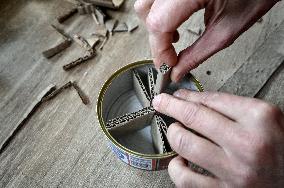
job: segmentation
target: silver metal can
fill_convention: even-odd
[[[110,148],[120,160],[131,166],[141,169],[148,170],[159,170],[166,169],[171,159],[178,155],[173,151],[161,154],[155,152],[149,126],[145,126],[145,128],[136,131],[129,134],[119,136],[111,134],[106,127],[106,122],[110,119],[120,116],[126,113],[130,113],[141,109],[142,107],[138,100],[133,88],[133,76],[131,73],[133,69],[137,69],[140,71],[144,72],[150,67],[154,67],[152,60],[144,60],[129,64],[116,71],[104,84],[101,89],[98,97],[97,106],[97,114],[100,125],[103,132],[106,136],[109,142],[109,146]],[[199,81],[191,74],[187,74],[179,84],[173,84],[171,87],[173,91],[182,88],[203,92],[203,88]]]

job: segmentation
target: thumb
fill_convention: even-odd
[[[234,41],[234,35],[232,29],[224,24],[225,23],[221,21],[216,24],[207,27],[205,31],[201,37],[192,45],[188,47],[179,53],[178,57],[178,61],[177,65],[173,69],[171,75],[171,79],[176,82],[178,81],[186,74],[191,70],[197,67],[206,60],[213,55],[219,51],[231,45]]]

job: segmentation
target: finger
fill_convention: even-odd
[[[149,33],[149,37],[151,50],[155,66],[160,67],[164,63],[170,66],[175,66],[177,62],[177,55],[174,48],[172,44],[173,40],[173,35],[177,28],[195,12],[200,9],[202,9],[206,4],[202,2],[208,2],[203,0],[185,0],[173,1],[155,0],[148,15],[146,19],[146,23]]]
[[[201,104],[218,112],[222,114],[235,121],[241,121],[242,119],[246,119],[247,115],[245,112],[248,112],[255,103],[257,99],[254,99],[238,96],[218,92],[196,92],[184,89],[176,91],[173,95],[175,95],[174,96],[184,100],[196,103]]]
[[[153,33],[149,33],[149,40],[151,51],[152,57],[156,68],[159,69],[159,68],[162,64],[166,64],[172,67],[176,65],[177,61],[177,54],[173,45],[172,44],[174,40],[174,32],[170,32],[172,33],[162,33],[156,36],[153,35]]]
[[[247,30],[263,15],[276,3],[272,1],[267,1],[264,6],[260,4],[256,4],[252,1],[244,8],[243,4],[237,3],[227,3],[227,1],[211,1],[206,4],[205,19],[206,29],[202,36],[191,46],[182,51],[178,56],[178,64],[173,69],[171,75],[171,79],[176,82],[180,80],[186,73],[195,68],[213,55],[221,50],[226,48],[232,44],[236,38],[238,38],[241,34]],[[226,7],[226,5],[230,6],[232,7]],[[225,11],[227,10],[234,10],[232,11]]]
[[[167,137],[171,148],[184,158],[208,170],[215,175],[220,177],[224,177],[224,173],[229,171],[225,168],[229,162],[224,151],[220,147],[205,139],[198,136],[187,130],[179,123],[173,123],[169,128],[167,133]]]
[[[155,0],[137,0],[134,5],[134,8],[136,12],[140,18],[141,19],[142,19],[145,24],[145,22],[147,17],[150,11],[151,7]]]
[[[173,159],[172,159],[170,163],[169,164],[168,171],[171,178],[177,187],[188,187],[192,188],[197,187],[220,187],[219,182],[218,180],[211,177],[201,175],[194,172],[190,170],[191,169],[187,166],[187,162],[181,157],[179,156]]]
[[[229,119],[213,110],[202,105],[197,104],[192,102],[189,102],[179,99],[167,94],[161,94],[154,97],[153,102],[153,107],[159,112],[170,116],[179,121],[187,127],[192,129],[204,136],[210,139],[214,142],[221,146],[227,146],[227,143],[229,143],[232,135],[234,132],[235,123]]]
[[[195,68],[206,60],[214,54],[223,49],[231,45],[234,40],[233,35],[233,31],[227,26],[223,26],[223,24],[219,22],[219,23],[212,26],[206,29],[202,36],[191,46],[180,52],[178,56],[178,63],[173,69],[171,75],[171,79],[176,82],[177,82],[187,73],[191,70]]]

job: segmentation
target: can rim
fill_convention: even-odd
[[[112,136],[106,128],[102,115],[102,110],[103,98],[105,94],[105,93],[112,82],[113,80],[123,73],[127,71],[131,68],[134,68],[139,66],[148,64],[152,64],[154,62],[153,61],[149,59],[147,60],[137,61],[133,63],[128,64],[120,68],[113,73],[104,83],[99,92],[99,95],[97,101],[97,106],[96,111],[97,117],[99,121],[100,127],[109,140],[117,147],[130,154],[145,158],[152,159],[159,159],[164,158],[171,157],[177,154],[177,153],[173,151],[168,153],[162,154],[145,154],[134,151],[131,150],[122,145],[118,142]],[[195,84],[196,87],[198,88],[199,92],[203,92],[203,87],[199,81],[190,73],[192,80]]]

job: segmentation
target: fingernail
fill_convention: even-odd
[[[178,97],[178,99],[181,95],[181,93],[179,89],[177,92],[176,90],[173,94],[173,96]]]
[[[160,95],[156,95],[153,100],[152,103],[152,104],[155,109],[158,108],[159,105],[161,101],[161,96]]]
[[[181,77],[178,70],[174,68],[172,71],[171,76],[172,81],[176,83],[179,82]]]

